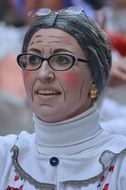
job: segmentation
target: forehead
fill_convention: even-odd
[[[70,38],[71,35],[64,31],[60,29],[56,28],[42,28],[38,30],[34,35],[34,37],[37,33],[39,35],[44,34],[45,36],[48,35],[46,36],[51,35],[52,37],[52,33],[54,35],[55,34],[57,36],[69,36]]]
[[[42,49],[51,49],[52,52],[55,49],[59,49],[59,48],[68,50],[69,51],[78,55],[79,56],[85,56],[85,54],[84,52],[74,37],[66,32],[60,29],[52,28],[43,28],[39,30],[32,36],[32,37],[29,44],[28,49],[30,48],[34,48],[41,49],[41,51],[43,51]]]
[[[36,32],[32,37],[30,41],[31,44],[34,40],[35,41],[39,40],[44,43],[45,42],[47,43],[51,41],[53,42],[64,43],[74,44],[76,45],[78,44],[75,38],[66,32],[62,30],[53,28],[44,29],[46,28],[42,29],[41,29]]]
[[[28,50],[32,48],[38,49],[42,52],[46,52],[45,50],[52,52],[57,49],[62,49],[66,51],[70,51],[70,52],[75,54],[79,56],[77,57],[85,57],[85,53],[76,40],[73,36],[62,30],[55,28],[43,28],[39,30],[32,36],[32,37],[30,41],[28,46]]]

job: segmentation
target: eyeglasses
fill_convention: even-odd
[[[47,58],[44,58],[40,56],[33,53],[22,53],[24,54],[19,54],[17,57],[17,61],[19,65],[23,70],[34,71],[39,69],[42,65],[44,61],[47,61],[49,65],[53,70],[60,71],[64,71],[68,70],[78,61],[82,62],[89,63],[89,61],[83,59],[79,59],[73,54],[63,53],[65,54],[56,54],[51,56]]]
[[[84,11],[81,7],[77,6],[71,6],[73,7],[69,7],[65,9],[55,10],[55,11],[48,8],[42,8],[35,10],[33,10],[28,13],[28,17],[29,23],[30,24],[39,17],[41,17],[49,15],[51,12],[55,14],[55,15],[59,15],[57,14],[65,16],[66,15],[72,16],[73,15],[78,15],[82,13],[82,12],[86,15]]]

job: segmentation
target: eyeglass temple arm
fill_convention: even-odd
[[[80,59],[76,59],[81,62],[85,62],[89,63],[89,61],[88,60]]]

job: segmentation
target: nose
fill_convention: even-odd
[[[38,76],[41,81],[49,81],[47,82],[52,81],[55,79],[55,71],[51,68],[46,60],[44,60],[42,64],[41,68],[39,68],[38,72]]]

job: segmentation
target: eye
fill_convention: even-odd
[[[52,68],[56,70],[62,70],[60,71],[67,70],[73,66],[75,62],[75,57],[73,55],[67,54],[57,54],[52,56],[51,56],[49,60],[49,62]]]
[[[28,55],[28,59],[27,59],[29,64],[33,66],[35,66],[41,64],[41,58],[39,56],[35,55]]]
[[[71,61],[71,59],[72,58],[67,55],[57,55],[56,58],[56,63],[61,66],[63,66],[71,64],[72,59]]]

